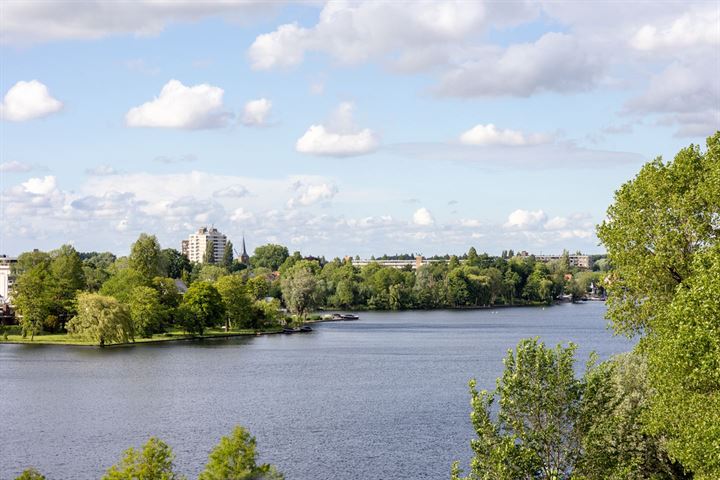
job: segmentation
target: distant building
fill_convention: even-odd
[[[422,266],[437,262],[444,262],[444,260],[432,260],[426,259],[422,256],[416,256],[415,259],[408,260],[386,259],[353,259],[347,255],[344,261],[350,261],[355,266],[362,267],[372,263],[376,263],[382,266],[400,269],[408,267],[414,270],[416,270]]]
[[[227,237],[215,228],[202,227],[195,233],[190,235],[188,239],[181,244],[183,251],[191,262],[201,263],[205,263],[205,256],[208,244],[212,244],[212,248],[213,256],[212,263],[218,263],[222,258],[227,242]]]
[[[589,269],[593,266],[589,255],[577,254],[569,254],[568,258],[570,266]],[[563,256],[562,254],[556,255],[546,255],[540,254],[534,256],[537,261],[545,263],[552,261],[560,260]],[[522,251],[517,254],[517,256],[526,257],[531,255],[526,251]]]
[[[13,276],[11,274],[11,265],[17,262],[17,258],[0,255],[0,307],[4,304],[9,302],[11,292],[14,280]]]
[[[181,243],[181,254],[189,258],[189,240],[182,240]]]

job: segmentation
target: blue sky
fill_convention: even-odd
[[[70,242],[81,250],[110,250],[123,255],[140,232],[156,233],[163,246],[174,246],[199,226],[213,224],[237,242],[244,231],[250,248],[273,241],[308,254],[332,256],[416,252],[427,255],[465,252],[470,246],[495,254],[505,249],[552,253],[563,249],[602,252],[594,232],[617,188],[655,155],[671,158],[684,145],[701,143],[720,126],[720,6],[715,2],[611,3],[522,2],[251,2],[10,2],[0,9],[0,202],[0,253],[15,254],[34,248],[48,249]]]

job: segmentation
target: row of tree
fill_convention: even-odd
[[[597,233],[609,254],[608,313],[616,332],[641,339],[632,354],[622,355],[597,366],[591,363],[582,377],[576,379],[573,361],[574,347],[550,349],[535,340],[524,340],[505,360],[505,371],[493,393],[477,391],[471,381],[472,421],[477,437],[471,443],[474,454],[465,480],[562,479],[670,479],[714,480],[720,478],[720,131],[708,139],[705,151],[694,145],[680,151],[670,163],[658,159],[645,165],[634,179],[620,187]],[[452,479],[461,479],[462,471],[456,463],[452,470]]]
[[[198,480],[283,480],[284,476],[271,464],[257,464],[256,453],[256,441],[245,428],[237,426],[229,436],[223,437],[210,453],[205,469],[199,475]],[[185,480],[186,477],[176,472],[172,448],[160,439],[151,437],[141,450],[131,448],[126,451],[121,461],[108,469],[102,480]],[[45,480],[46,477],[34,468],[28,468],[15,480]]]

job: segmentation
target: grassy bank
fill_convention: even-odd
[[[200,339],[225,338],[240,336],[252,336],[260,334],[268,334],[281,332],[280,328],[257,331],[246,329],[232,329],[227,332],[221,329],[207,329],[203,335],[196,335],[188,334],[178,329],[173,329],[161,334],[156,334],[148,338],[136,338],[134,342],[104,345],[107,347],[116,347],[177,341]],[[6,327],[6,332],[0,334],[0,344],[60,345],[81,346],[99,346],[96,342],[89,341],[72,335],[61,333],[57,334],[47,333],[36,335],[32,341],[29,337],[23,338],[18,329],[12,327]]]

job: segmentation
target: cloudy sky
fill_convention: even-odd
[[[110,250],[123,255],[140,232],[156,233],[163,246],[174,246],[200,225],[213,224],[237,242],[244,231],[250,248],[274,241],[309,254],[332,256],[414,252],[429,254],[465,252],[470,246],[497,255],[503,248],[553,254],[564,249],[602,252],[594,233],[616,189],[658,154],[670,159],[680,147],[700,142],[720,127],[720,3],[713,1],[474,2],[470,1],[272,2],[234,0],[191,2],[4,1],[0,11],[0,253],[15,254],[34,248],[49,249],[68,242],[83,250]]]

